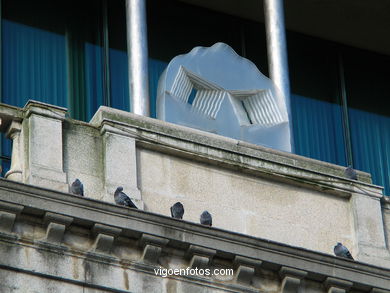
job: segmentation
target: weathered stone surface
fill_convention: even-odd
[[[148,150],[140,149],[139,154],[141,186],[144,201],[150,211],[168,215],[170,206],[179,199],[186,209],[183,219],[199,223],[199,216],[203,210],[208,210],[213,216],[213,226],[237,232],[264,238],[333,254],[333,246],[339,241],[351,246],[354,235],[350,211],[350,204],[348,200],[342,197],[325,194],[305,188],[293,186],[214,167],[193,161],[187,160]]]
[[[160,237],[153,235],[145,233],[143,233],[140,239],[140,245],[143,247],[147,245],[147,244],[151,244],[163,247],[166,246],[169,241],[169,239]]]
[[[274,292],[290,286],[311,292],[321,292],[318,279],[337,276],[352,283],[355,291],[390,288],[388,271],[382,267],[390,267],[388,248],[390,220],[389,203],[382,198],[380,187],[372,185],[368,174],[359,172],[359,182],[343,178],[343,167],[269,149],[109,108],[101,107],[89,124],[65,118],[66,109],[32,101],[23,109],[0,106],[1,130],[13,129],[21,123],[19,149],[11,160],[22,169],[22,181],[39,187],[22,184],[0,179],[0,209],[4,215],[3,230],[0,235],[6,244],[12,243],[12,256],[22,264],[8,263],[10,270],[26,270],[32,281],[40,271],[60,283],[63,277],[69,284],[103,292],[112,285],[115,289],[135,292],[139,289],[161,288],[161,292],[188,292],[179,290],[251,292],[262,290]],[[153,270],[159,264],[165,267],[207,266],[211,268],[235,268],[234,277],[187,277],[185,285],[180,278],[166,278],[156,277]],[[113,192],[120,184],[141,210],[136,210],[114,205]],[[348,246],[357,262],[333,257],[333,246],[339,241]],[[169,208],[175,201],[182,201],[186,210],[183,221],[169,218]],[[85,198],[68,194],[68,184],[78,177],[84,184]],[[199,216],[204,209],[213,214],[213,227],[199,226]],[[301,280],[297,275],[286,274],[279,279],[276,270],[285,267],[307,273],[307,277]],[[52,269],[46,271],[43,264]],[[64,272],[65,268],[75,275]],[[26,254],[34,255],[31,260]]]
[[[95,242],[92,249],[94,251],[104,253],[110,253],[114,241],[114,237],[110,235],[102,234],[104,233],[100,233],[96,235]]]
[[[356,258],[361,261],[368,262],[386,267],[390,267],[390,253],[386,246],[384,225],[381,208],[380,200],[379,198],[353,193],[351,200],[356,237],[357,241],[356,246],[358,253]]]
[[[114,192],[118,186],[122,186],[124,188],[124,192],[132,199],[134,199],[137,207],[142,208],[142,205],[140,192],[137,186],[137,167],[135,142],[134,138],[118,134],[111,131],[111,127],[107,127],[103,128],[103,162],[105,171],[104,176],[106,192],[106,197],[103,199],[107,201],[112,200]]]
[[[307,272],[300,270],[295,269],[288,267],[282,267],[279,271],[279,275],[280,275],[282,280],[281,289],[282,293],[295,293],[299,292],[301,283],[301,280],[307,276]]]
[[[104,187],[103,154],[103,147],[100,132],[96,129],[85,123],[76,123],[73,121],[63,121],[64,157],[64,168],[67,172],[67,181],[69,186],[77,178],[82,181],[84,188],[84,196],[89,198],[100,199],[98,200],[104,199],[110,202],[114,203],[113,198],[106,198]]]
[[[6,232],[8,233],[12,232],[14,224],[16,218],[16,214],[14,213],[7,212],[3,211],[0,211],[0,231]]]
[[[144,248],[142,257],[142,261],[151,264],[158,264],[158,260],[161,254],[162,248],[159,246],[150,244],[146,244]]]
[[[46,104],[37,102],[28,102],[25,108],[26,114],[26,118],[23,122],[23,140],[27,147],[28,153],[25,154],[27,163],[26,170],[22,172],[26,182],[35,185],[46,187],[50,186],[52,188],[61,191],[67,191],[68,187],[66,183],[66,175],[63,170],[63,152],[62,129],[62,121],[65,117],[65,109],[57,107],[51,107]]]
[[[92,228],[92,233],[96,235],[101,233],[109,235],[117,236],[121,233],[121,229],[114,227],[102,224],[96,223]]]
[[[143,262],[151,264],[158,264],[158,261],[162,251],[162,248],[167,244],[169,240],[166,238],[159,237],[152,235],[144,233],[141,237],[140,241],[140,246],[143,247],[143,253],[141,258]]]
[[[72,223],[73,219],[72,217],[67,216],[60,214],[50,212],[46,212],[44,216],[44,221],[45,223],[49,223],[53,222],[65,225],[65,226],[69,226]]]
[[[113,192],[121,184],[125,191],[141,210],[145,206],[147,210],[168,215],[170,206],[179,199],[184,205],[197,208],[186,209],[185,220],[197,222],[200,213],[207,208],[214,216],[214,226],[246,234],[329,253],[337,241],[343,242],[366,261],[374,263],[377,252],[367,251],[365,241],[354,237],[365,237],[363,233],[357,232],[354,225],[356,205],[351,208],[349,199],[352,193],[360,194],[364,197],[378,197],[379,188],[363,182],[353,182],[342,177],[344,167],[333,165],[215,135],[105,107],[101,107],[89,124],[65,118],[65,109],[31,101],[24,109],[24,117],[21,138],[29,148],[29,157],[33,158],[23,172],[26,182],[68,192],[68,185],[78,177],[83,183],[86,197],[114,203]],[[376,230],[374,243],[380,241],[381,225]],[[365,213],[376,213],[377,207],[369,205],[372,210]],[[368,179],[368,174],[359,173],[359,178]],[[381,250],[381,257],[387,255]]]
[[[21,130],[22,126],[20,121],[14,120],[10,124],[7,131],[6,136],[12,140],[12,153],[11,164],[10,168],[5,175],[5,178],[19,182],[22,182],[23,178],[23,171],[24,167],[23,167],[25,156],[25,151],[24,147],[23,136],[21,136]]]
[[[362,263],[342,259],[332,256],[214,228],[213,229],[184,221],[178,221],[169,217],[141,211],[125,209],[117,206],[0,179],[0,203],[6,203],[11,197],[17,206],[23,206],[22,212],[16,219],[15,237],[9,237],[0,232],[0,278],[7,279],[4,283],[7,290],[13,286],[22,293],[25,288],[22,282],[31,282],[31,288],[42,288],[40,292],[49,292],[59,286],[77,292],[80,288],[105,292],[256,292],[277,292],[275,288],[287,288],[289,284],[297,283],[295,279],[300,279],[300,286],[309,292],[324,293],[319,280],[328,279],[329,288],[340,288],[339,281],[350,284],[351,290],[359,291],[363,288],[387,289],[390,282],[390,274],[388,270]],[[155,261],[164,257],[164,268],[186,268],[189,264],[188,260],[189,252],[194,256],[204,257],[207,261],[207,268],[235,268],[235,274],[241,275],[240,265],[247,267],[256,266],[261,262],[267,265],[258,267],[261,275],[254,275],[250,281],[236,283],[233,279],[214,276],[186,276],[163,278],[155,274],[154,269],[159,267]],[[60,243],[53,242],[50,246],[42,246],[38,235],[35,231],[40,229],[41,221],[59,222],[63,220],[70,223],[65,232],[67,240]],[[114,236],[108,240],[111,250],[101,250],[105,253],[91,253],[96,243],[89,242],[91,230],[93,235],[118,235],[118,240],[112,241]],[[162,242],[167,245],[163,255],[152,251],[157,246],[152,244]],[[150,244],[152,258],[143,256],[143,247],[134,243],[144,243],[146,248]],[[275,276],[275,269],[279,267],[280,279]],[[334,282],[333,275],[337,275],[339,279]],[[62,217],[65,213],[71,222]],[[143,261],[150,258],[153,262]],[[23,238],[18,237],[23,232]]]
[[[270,162],[285,165],[295,170],[294,174],[304,173],[304,169],[313,172],[312,177],[314,179],[315,175],[326,174],[331,177],[335,176],[343,182],[350,182],[350,180],[345,179],[343,174],[345,167],[340,166],[307,158],[292,154],[271,149],[245,142],[182,126],[130,113],[124,111],[103,106],[101,106],[91,120],[91,124],[95,126],[101,126],[105,121],[115,123],[121,126],[127,125],[131,126],[128,130],[129,133],[133,133],[133,137],[138,137],[143,136],[146,142],[149,138],[157,147],[159,144],[171,142],[172,145],[187,147],[200,154],[204,151],[208,151],[209,155],[212,155],[211,151],[215,149],[231,152],[230,159],[239,159],[239,156],[235,157],[234,154],[240,154]],[[358,171],[358,176],[365,182],[371,182],[370,175],[366,173]],[[332,178],[327,180],[337,182]],[[194,149],[193,145],[197,145]]]
[[[51,222],[47,227],[47,231],[44,240],[45,241],[53,243],[60,245],[62,242],[62,241],[66,227],[64,224],[60,224],[53,222]]]
[[[12,204],[14,203],[2,202],[0,200],[0,230],[1,232],[10,233],[13,231],[14,224],[17,216],[20,214],[24,207],[22,205]]]
[[[372,293],[389,293],[390,291],[389,290],[385,290],[374,288],[369,292]]]
[[[247,266],[243,265],[240,265],[237,270],[236,276],[236,280],[237,282],[249,285],[251,285],[251,282],[255,272],[255,269],[252,267]]]
[[[346,292],[352,287],[353,283],[345,280],[329,277],[325,280],[324,284],[325,286],[328,290],[327,292],[330,293],[344,293]]]
[[[233,263],[237,270],[235,280],[239,283],[245,284],[247,285],[251,285],[253,277],[254,277],[255,271],[256,268],[260,268],[262,261],[254,259],[244,257],[240,256],[235,256]]]

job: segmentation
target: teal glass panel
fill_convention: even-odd
[[[64,35],[48,31],[7,20],[2,20],[2,102],[21,107],[30,99],[32,99],[65,107],[68,107],[67,98],[67,68],[65,39]]]
[[[10,168],[12,149],[12,143],[10,139],[6,139],[4,133],[2,133],[0,134],[1,144],[1,159],[0,159],[2,171],[1,172],[1,176],[3,177]]]
[[[148,69],[149,71],[149,85],[150,105],[151,117],[156,118],[156,110],[157,94],[158,82],[161,75],[167,66],[169,62],[166,62],[150,58],[149,59]]]
[[[345,68],[346,86],[349,111],[348,110],[354,168],[371,173],[373,183],[377,185],[384,186],[384,194],[390,196],[390,190],[390,107],[388,107],[386,101],[390,100],[390,85],[389,81],[390,73],[390,57],[362,50],[344,48],[343,57]]]
[[[295,143],[295,152],[300,155],[340,165],[346,165],[343,131],[341,126],[342,124],[342,111],[341,106],[329,102],[313,99],[306,97],[292,94],[291,96],[293,127],[293,131]]]
[[[350,109],[349,112],[350,125],[352,144],[354,167],[359,170],[367,172],[371,174],[374,184],[384,186],[386,195],[390,195],[390,117],[355,109]]]
[[[64,35],[4,19],[2,21],[2,102],[8,104],[23,107],[29,99],[32,99],[64,107],[68,107],[67,92],[67,72],[65,39]],[[2,138],[1,143],[1,153],[3,157],[11,157],[11,141],[7,139]],[[8,170],[11,164],[9,160],[2,159],[3,176]]]
[[[110,48],[109,52],[110,64],[110,70],[111,92],[111,107],[119,109],[128,111],[130,109],[129,100],[128,72],[128,60],[126,51]]]
[[[129,75],[128,70],[127,40],[126,29],[126,12],[125,1],[119,0],[111,0],[107,2],[108,8],[107,12],[108,20],[109,56],[110,82],[110,106],[121,110],[130,111]]]
[[[86,100],[87,104],[86,111],[86,120],[89,121],[93,116],[101,104],[103,106],[103,74],[102,70],[103,66],[102,62],[103,60],[103,52],[102,47],[88,42],[85,45],[85,61],[86,91]]]

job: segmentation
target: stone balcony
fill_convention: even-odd
[[[344,178],[342,167],[180,126],[102,106],[89,123],[68,119],[66,109],[31,101],[23,109],[0,104],[1,129],[13,142],[11,168],[0,183],[0,200],[5,230],[3,242],[12,247],[21,245],[26,252],[55,249],[86,257],[90,255],[109,255],[115,259],[113,268],[119,269],[122,265],[133,273],[144,270],[153,279],[143,264],[150,259],[164,267],[184,266],[193,258],[193,251],[209,251],[210,266],[222,264],[235,269],[235,277],[230,280],[201,279],[201,283],[219,290],[251,292],[260,288],[268,292],[273,292],[302,280],[320,288],[330,287],[335,278],[347,283],[338,287],[367,291],[390,288],[389,270],[390,258],[387,241],[390,222],[388,203],[382,194],[382,188],[371,184],[370,174],[358,172],[359,182]],[[113,193],[117,186],[123,186],[125,191],[142,211],[133,211],[113,205]],[[349,248],[356,262],[333,257],[333,247],[336,242],[342,242]],[[169,208],[175,201],[181,201],[185,207],[184,221],[169,219]],[[87,268],[71,257],[58,267],[74,264],[83,277],[59,276],[77,283],[87,275]],[[68,194],[69,184],[78,178],[84,183],[85,199]],[[200,212],[207,209],[213,216],[213,229],[198,226]],[[241,272],[249,272],[249,282],[242,287]],[[168,278],[156,282],[171,286]],[[12,268],[17,264],[2,264]],[[263,281],[271,287],[262,287]],[[25,262],[20,269],[29,267]],[[41,244],[54,242],[53,246]],[[34,270],[30,261],[30,270]]]

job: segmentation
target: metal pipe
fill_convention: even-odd
[[[3,14],[2,7],[3,1],[0,0],[0,102],[3,102],[3,94],[2,96],[3,90],[2,73],[2,66],[3,62],[2,57],[2,44],[3,46],[2,37],[2,26]],[[1,147],[2,147],[0,143],[0,153],[1,151]]]
[[[340,79],[341,102],[342,110],[343,131],[344,131],[345,142],[344,147],[345,147],[346,163],[347,166],[353,166],[352,144],[351,140],[350,131],[349,120],[347,100],[346,83],[345,81],[344,64],[341,52],[338,52],[339,79]]]
[[[293,151],[293,142],[292,121],[290,99],[290,86],[288,70],[287,51],[285,31],[284,13],[283,0],[264,0],[264,11],[267,46],[268,64],[270,77],[279,89],[284,95],[289,118],[291,138],[291,146]]]
[[[128,65],[129,79],[129,90],[131,110],[133,113],[145,116],[150,116],[149,97],[148,66],[148,53],[147,36],[146,13],[146,0],[126,0],[126,12],[127,34]]]
[[[107,1],[109,0],[103,0],[103,8],[102,6],[103,12],[102,10],[103,16],[103,63],[104,67],[103,73],[104,79],[103,83],[104,93],[103,104],[107,106],[111,106],[111,92],[110,85],[111,87],[110,76],[110,70],[109,47],[109,42],[108,19],[108,8]]]

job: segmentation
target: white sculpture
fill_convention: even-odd
[[[218,43],[210,47],[196,47],[190,53],[173,58],[160,78],[158,87],[157,108],[157,118],[166,121],[190,127],[281,150],[291,152],[291,137],[288,116],[288,110],[283,96],[270,79],[263,75],[252,62],[236,54],[232,48],[222,43]]]

